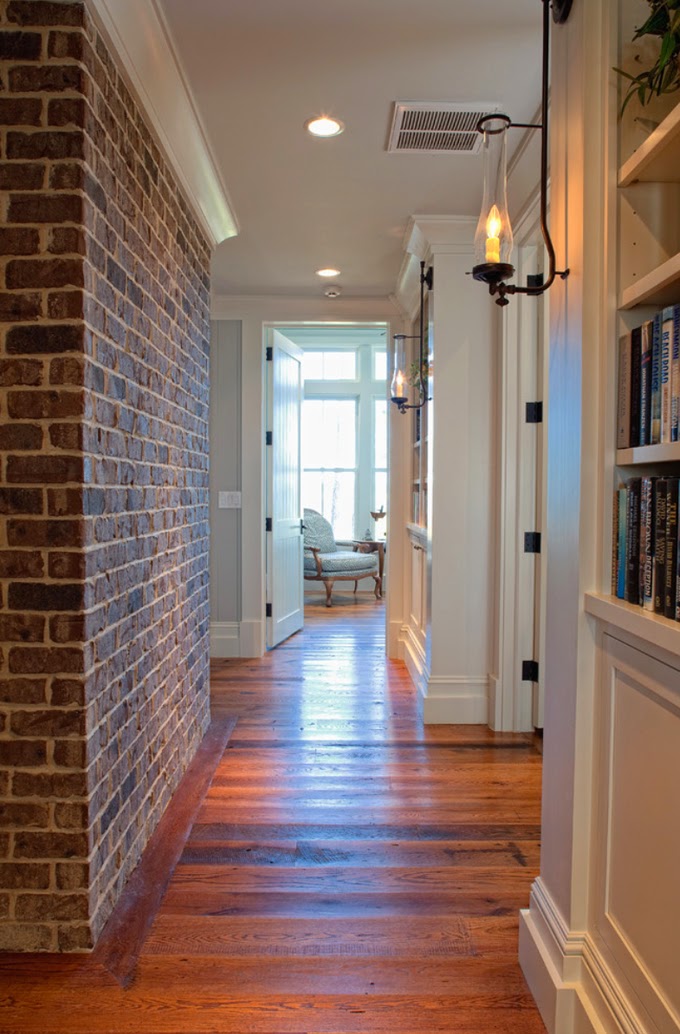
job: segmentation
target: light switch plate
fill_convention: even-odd
[[[218,491],[218,509],[237,509],[241,508],[241,491]]]

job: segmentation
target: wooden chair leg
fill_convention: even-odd
[[[354,594],[358,593],[357,592],[358,586],[358,580],[355,580],[354,583]]]
[[[382,580],[380,575],[374,575],[375,584],[375,588],[374,592],[377,599],[380,599],[382,594]]]
[[[332,607],[331,597],[332,589],[334,581],[329,579],[324,581],[326,592],[326,607]]]

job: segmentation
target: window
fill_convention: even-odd
[[[338,539],[363,538],[366,532],[382,537],[385,531],[384,524],[374,525],[369,512],[387,507],[387,415],[386,388],[387,356],[385,348],[372,343],[355,347],[305,350],[303,361],[305,393],[302,410],[302,485],[303,505],[318,510],[329,520]]]

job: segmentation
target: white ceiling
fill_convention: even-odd
[[[520,123],[531,120],[540,100],[541,0],[348,0],[157,0],[239,223],[240,233],[218,246],[213,263],[214,294],[321,296],[327,284],[314,275],[317,267],[339,267],[343,296],[386,296],[394,290],[403,255],[402,238],[411,214],[477,215],[481,199],[481,157],[386,153],[394,101],[494,102]],[[306,119],[321,112],[341,118],[347,126],[343,135],[329,140],[312,139],[302,128]]]

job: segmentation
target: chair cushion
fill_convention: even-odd
[[[376,554],[362,554],[351,551],[336,550],[332,553],[319,553],[323,573],[352,574],[356,573],[359,577],[376,573],[378,568],[378,558]],[[316,565],[313,554],[305,553],[304,558],[304,566],[305,572],[316,573]]]
[[[320,514],[315,510],[304,508],[304,545],[316,547],[324,554],[334,553],[337,549],[331,524]]]

